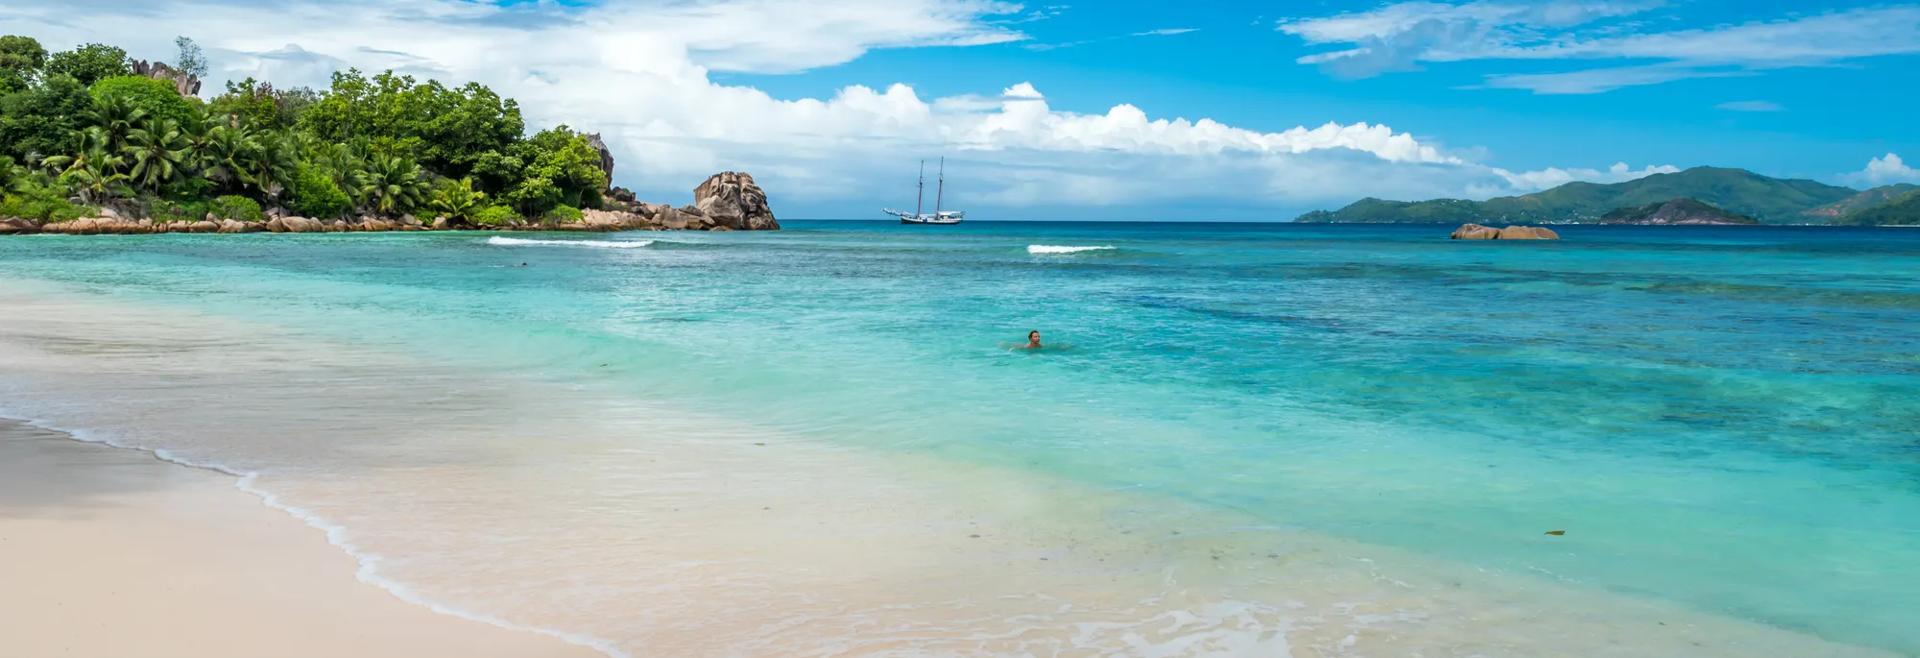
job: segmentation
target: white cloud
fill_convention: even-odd
[[[1131,36],[1170,36],[1190,33],[1199,31],[1199,28],[1162,28],[1132,33]]]
[[[1346,44],[1349,48],[1301,57],[1297,61],[1303,64],[1320,64],[1336,74],[1359,77],[1412,68],[1419,62],[1479,59],[1541,40],[1544,29],[1571,27],[1600,19],[1639,13],[1649,7],[1649,3],[1560,1],[1537,3],[1482,1],[1453,4],[1420,1],[1392,4],[1370,10],[1317,18],[1281,20],[1276,29],[1315,45]]]
[[[1157,117],[1121,98],[1103,112],[1056,109],[1038,88],[1020,81],[995,94],[980,93],[928,99],[908,85],[846,86],[822,98],[776,98],[754,87],[715,81],[714,72],[783,73],[842,64],[876,48],[978,45],[1022,41],[1025,35],[1008,27],[1033,14],[1014,5],[980,0],[844,0],[829,6],[795,0],[665,0],[584,7],[542,3],[508,6],[445,0],[291,0],[271,5],[213,0],[116,4],[114,11],[90,11],[85,25],[69,22],[70,3],[49,0],[0,7],[0,33],[30,34],[59,50],[89,40],[125,45],[136,57],[170,58],[174,34],[193,36],[206,47],[215,70],[207,89],[217,92],[219,79],[254,76],[278,85],[325,85],[330,72],[348,65],[374,71],[390,67],[454,82],[477,80],[519,101],[532,127],[562,123],[603,134],[617,156],[616,181],[650,199],[680,202],[704,175],[727,169],[751,171],[782,206],[807,215],[861,216],[910,192],[913,161],[947,154],[950,197],[972,209],[1001,208],[1000,217],[1056,207],[1127,216],[1195,217],[1230,208],[1242,216],[1284,217],[1286,211],[1341,204],[1366,195],[1408,198],[1529,192],[1546,180],[1616,176],[1612,171],[1570,169],[1517,174],[1470,161],[1432,140],[1374,123],[1302,125],[1275,130],[1233,126],[1202,118]]]
[[[1744,100],[1719,103],[1715,108],[1729,111],[1767,113],[1784,111],[1786,109],[1781,105],[1772,101],[1756,100]]]
[[[1863,170],[1842,177],[1852,182],[1874,186],[1898,183],[1920,183],[1920,170],[1907,165],[1897,154],[1888,153],[1881,157],[1872,158]]]
[[[1363,76],[1411,68],[1419,63],[1476,60],[1655,60],[1645,64],[1543,73],[1491,75],[1485,87],[1530,89],[1539,93],[1598,93],[1626,86],[1657,84],[1686,78],[1717,77],[1788,67],[1822,66],[1864,57],[1920,53],[1920,6],[1879,6],[1695,29],[1632,33],[1633,25],[1614,20],[1652,10],[1658,3],[1597,3],[1566,0],[1537,4],[1514,4],[1485,0],[1460,4],[1405,2],[1366,11],[1279,22],[1278,29],[1315,45],[1342,45],[1347,47],[1298,58],[1298,63],[1322,65],[1338,75]]]
[[[1477,187],[1475,196],[1495,196],[1503,194],[1524,193],[1542,190],[1577,181],[1600,183],[1614,183],[1632,180],[1655,174],[1675,173],[1681,170],[1673,165],[1651,165],[1635,170],[1623,161],[1603,170],[1573,168],[1567,169],[1552,167],[1536,171],[1512,172],[1497,168],[1493,171],[1506,181],[1506,189],[1491,187]]]
[[[1663,64],[1653,65],[1597,68],[1561,73],[1521,74],[1497,74],[1487,76],[1481,88],[1520,89],[1543,95],[1600,93],[1625,87],[1655,84],[1690,78],[1717,77],[1738,77],[1752,74],[1744,71],[1727,69],[1713,70]]]

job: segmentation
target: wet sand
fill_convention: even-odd
[[[63,434],[0,419],[0,588],[0,654],[16,658],[69,657],[381,657],[460,656],[483,657],[593,657],[601,654],[560,640],[439,614],[355,579],[356,561],[327,542],[325,535],[236,488],[232,476],[163,462],[143,452],[75,441]]]

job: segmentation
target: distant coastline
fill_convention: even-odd
[[[1438,199],[1412,202],[1365,198],[1334,211],[1322,210],[1302,214],[1294,221],[1306,223],[1406,223],[1647,224],[1894,225],[1920,224],[1920,186],[1901,184],[1858,190],[1801,179],[1776,179],[1741,169],[1698,167],[1674,173],[1658,174],[1615,184],[1572,182],[1533,194],[1476,201],[1461,199]]]

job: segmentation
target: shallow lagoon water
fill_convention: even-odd
[[[1152,552],[1229,532],[1236,548],[1300,532],[1530,586],[1597,592],[1899,653],[1920,652],[1912,594],[1920,585],[1920,355],[1920,234],[1887,229],[1566,227],[1561,243],[1447,242],[1446,227],[995,223],[923,228],[864,222],[793,222],[782,233],[555,235],[434,234],[34,237],[0,240],[0,267],[32,291],[158,314],[144,333],[121,326],[59,346],[37,337],[46,365],[0,369],[10,411],[195,460],[230,465],[346,530],[394,582],[432,593],[424,598],[523,624],[572,630],[642,654],[670,608],[595,620],[569,605],[680,581],[713,588],[773,555],[733,555],[740,566],[677,564],[670,579],[597,551],[524,563],[471,551],[510,536],[552,552],[563,537],[677,554],[726,551],[821,519],[755,501],[863,498],[885,477],[901,501],[975,500],[994,511],[834,508],[871,541],[929,550],[898,563],[923,569],[964,562],[902,524],[983,523],[1022,535],[1021,550],[1102,553],[1141,572],[1220,548]],[[704,524],[636,513],[656,499],[713,507],[712,469],[759,474],[730,486],[775,519],[717,513]],[[773,638],[765,620],[809,614],[820,627],[844,572],[818,566],[815,597],[783,599],[729,640],[738,654]],[[922,638],[963,635],[951,610],[927,609]],[[1032,328],[1070,350],[1009,351]],[[837,564],[833,551],[793,550],[792,566]],[[840,647],[856,654],[927,648],[906,636],[893,645]],[[1255,561],[1235,568],[1240,579],[1285,581]],[[685,533],[671,552],[635,527]],[[1256,632],[1247,643],[1210,653],[1273,653]],[[99,404],[102,385],[151,403]],[[959,600],[966,583],[929,584],[939,600]],[[1264,591],[1232,597],[1234,605],[1281,604]],[[565,594],[502,598],[532,582]],[[856,624],[813,637],[887,635]],[[1178,535],[1182,522],[1214,513],[1221,521]],[[733,452],[772,442],[778,459]],[[1092,509],[1099,531],[1069,529]],[[55,368],[86,356],[98,371]]]

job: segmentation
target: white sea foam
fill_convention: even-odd
[[[592,649],[613,658],[633,658],[630,654],[605,639],[508,621],[494,616],[453,607],[428,599],[402,584],[379,574],[377,567],[383,557],[360,549],[349,541],[347,529],[305,509],[285,503],[274,493],[255,485],[260,473],[235,468],[219,463],[184,458],[168,450],[137,446],[86,430],[62,426],[49,421],[0,408],[0,418],[60,433],[76,441],[147,453],[161,461],[185,467],[210,471],[235,478],[235,488],[260,499],[265,506],[280,511],[323,533],[330,544],[351,556],[357,562],[356,577],[359,581],[382,589],[405,602],[427,608],[437,613],[514,631],[548,636],[567,643]]]
[[[487,244],[497,246],[532,246],[539,247],[552,246],[609,249],[633,249],[646,247],[653,244],[652,240],[617,241],[607,240],[554,240],[515,238],[494,236],[488,238]]]
[[[1114,246],[1079,246],[1057,245],[1036,245],[1027,245],[1028,253],[1037,255],[1048,254],[1069,254],[1093,251],[1115,250]]]

